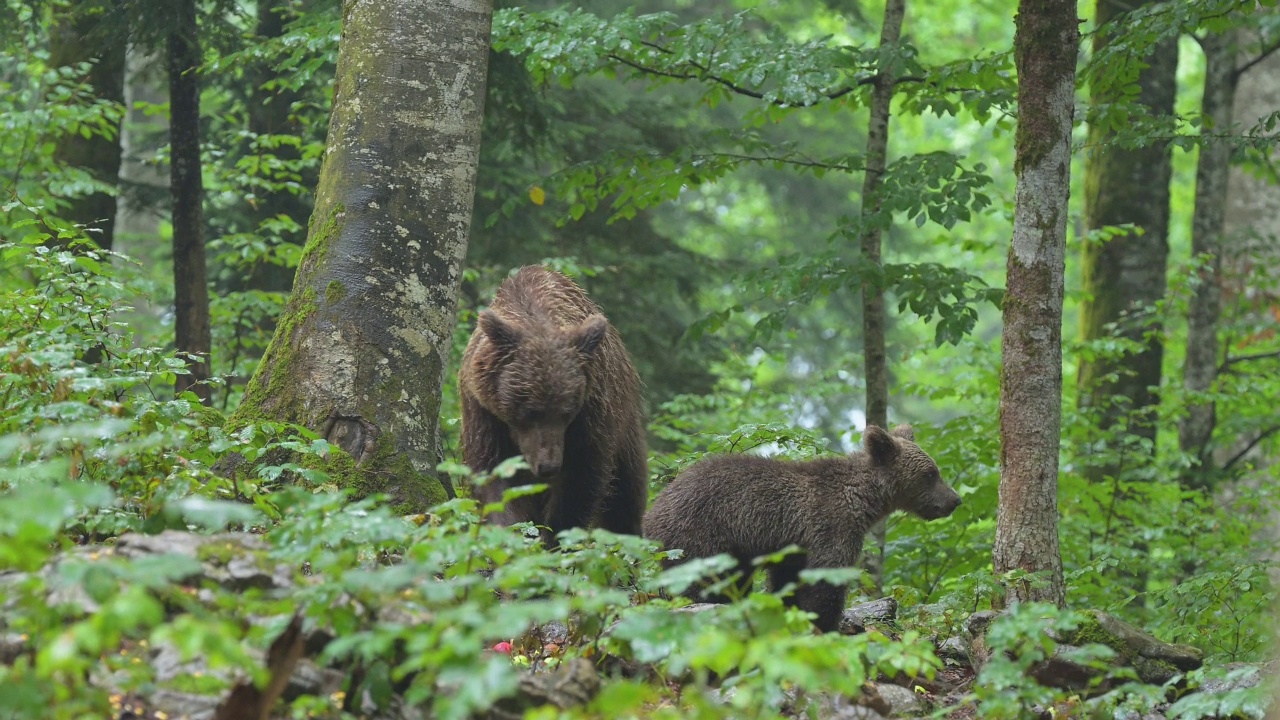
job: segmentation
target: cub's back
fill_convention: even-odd
[[[792,543],[805,545],[806,528],[812,525],[812,513],[821,506],[820,478],[826,476],[836,458],[803,462],[771,459],[750,455],[717,455],[702,459],[682,471],[655,500],[644,520],[644,536],[662,541],[666,547],[684,549],[687,557],[701,557],[726,552],[739,556],[752,557],[774,551]]]

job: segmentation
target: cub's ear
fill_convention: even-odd
[[[863,433],[863,443],[864,449],[874,464],[881,465],[887,464],[894,459],[898,452],[898,448],[892,436],[879,426],[867,425]]]
[[[501,318],[498,314],[490,310],[485,310],[478,316],[478,326],[492,344],[500,350],[506,352],[513,350],[521,340],[521,332],[517,327]]]
[[[900,424],[893,428],[890,432],[891,435],[914,442],[915,441],[913,427],[908,424]]]
[[[589,316],[577,327],[571,331],[570,341],[585,358],[594,353],[603,339],[608,327],[608,323],[604,316],[599,314],[594,314]]]

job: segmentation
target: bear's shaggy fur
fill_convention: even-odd
[[[540,266],[525,266],[503,282],[488,310],[482,312],[466,349],[459,374],[464,462],[475,472],[487,472],[511,456],[522,455],[532,468],[506,481],[492,480],[476,492],[482,503],[497,502],[506,488],[538,482],[549,484],[545,492],[513,500],[503,512],[490,515],[488,521],[506,525],[530,520],[549,529],[543,538],[552,545],[554,534],[566,528],[596,526],[618,533],[640,534],[647,497],[647,455],[639,378],[618,334],[584,292],[566,276]]]
[[[752,559],[796,544],[804,551],[768,568],[770,585],[776,590],[795,580],[802,569],[850,567],[858,562],[866,530],[895,510],[904,510],[930,520],[950,515],[961,502],[959,495],[942,481],[937,465],[915,442],[911,426],[899,426],[891,432],[869,425],[863,433],[864,451],[845,456],[799,462],[744,455],[719,455],[700,460],[681,472],[655,500],[644,521],[645,536],[662,542],[666,548],[682,548],[684,557],[669,564],[725,553],[735,557],[742,575],[738,589],[749,590]],[[816,625],[825,632],[837,629],[848,588],[821,582],[797,587],[790,603],[817,615]],[[689,593],[697,598],[699,587]]]

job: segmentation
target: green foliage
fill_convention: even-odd
[[[1083,621],[1080,615],[1041,603],[1023,603],[994,620],[986,635],[986,642],[990,657],[982,669],[974,685],[973,698],[980,703],[982,716],[992,718],[1022,718],[1034,712],[1033,707],[1045,708],[1074,702],[1067,691],[1045,686],[1028,678],[1036,666],[1062,651],[1051,635],[1060,637],[1076,628]],[[1107,662],[1115,653],[1102,645],[1086,645],[1070,651],[1070,661],[1098,671],[1098,682],[1106,675]]]
[[[1240,717],[1255,719],[1262,718],[1266,712],[1272,699],[1273,688],[1266,682],[1257,682],[1259,673],[1257,668],[1243,667],[1228,670],[1210,671],[1196,671],[1190,674],[1189,680],[1203,687],[1209,679],[1226,686],[1226,690],[1210,693],[1191,693],[1182,697],[1168,709],[1167,716],[1172,720],[1201,720],[1205,718]],[[1245,687],[1249,683],[1240,681],[1253,681],[1252,685]]]
[[[97,250],[57,215],[67,198],[113,188],[53,160],[55,142],[68,134],[110,135],[123,109],[95,99],[82,67],[50,68],[46,44],[51,5],[5,0],[0,92],[0,289],[0,640],[25,636],[30,651],[0,667],[0,716],[110,717],[112,698],[91,680],[110,674],[124,692],[164,688],[222,696],[230,674],[158,680],[147,648],[159,647],[264,681],[259,654],[296,611],[333,638],[322,658],[350,671],[343,696],[294,699],[291,714],[343,717],[343,700],[366,697],[383,709],[403,690],[441,717],[463,717],[510,696],[521,678],[584,657],[609,675],[593,704],[557,716],[769,717],[815,711],[830,693],[858,694],[877,675],[927,677],[942,667],[929,640],[956,636],[969,612],[1001,604],[1001,582],[989,569],[1000,483],[998,310],[1009,227],[1014,86],[1009,48],[1013,2],[979,7],[944,3],[931,17],[910,17],[906,42],[878,51],[874,27],[845,6],[662,3],[620,13],[606,2],[585,9],[509,8],[496,16],[475,225],[454,338],[455,362],[482,306],[513,266],[543,261],[576,277],[618,325],[647,385],[655,491],[705,452],[753,452],[805,458],[856,449],[864,422],[859,292],[873,286],[888,293],[893,420],[908,421],[965,503],[945,521],[890,517],[884,591],[900,600],[903,635],[813,636],[804,616],[763,591],[699,613],[663,597],[702,579],[728,582],[723,557],[660,570],[663,553],[641,539],[575,530],[562,536],[563,553],[545,553],[530,533],[480,524],[488,509],[463,496],[419,517],[401,518],[374,498],[351,504],[327,474],[343,456],[305,429],[257,422],[227,434],[220,427],[271,336],[299,257],[324,140],[341,17],[338,3],[286,4],[277,32],[220,3],[205,4],[204,152],[218,412],[168,392],[182,365],[169,348],[166,229],[128,245],[138,262]],[[1275,502],[1276,266],[1263,237],[1224,273],[1223,372],[1209,392],[1191,397],[1179,383],[1186,303],[1202,258],[1177,269],[1168,299],[1135,315],[1169,347],[1154,450],[1119,425],[1098,429],[1098,408],[1075,407],[1073,367],[1085,357],[1124,358],[1138,346],[1117,336],[1067,347],[1060,484],[1061,542],[1072,608],[1101,608],[1207,652],[1210,664],[1261,659],[1271,632],[1267,608],[1274,600],[1262,524]],[[1151,118],[1133,105],[1133,74],[1150,43],[1178,34],[1276,22],[1232,1],[1196,0],[1144,8],[1116,22],[1114,42],[1090,58],[1083,80],[1115,92],[1088,120],[1133,146],[1164,136],[1189,149],[1199,136],[1199,117]],[[1171,690],[1131,683],[1090,702],[1030,681],[1026,672],[1057,649],[1044,627],[1071,628],[1075,614],[1024,605],[996,622],[986,640],[991,656],[965,700],[983,717],[1024,717],[1036,707],[1064,714],[1147,712]],[[288,595],[181,585],[196,562],[176,556],[130,560],[111,553],[111,539],[169,529],[252,529],[266,538],[253,560],[298,576]],[[875,214],[861,212],[862,126],[871,81],[880,72],[896,79],[889,167]],[[1183,694],[1169,716],[1260,715],[1263,689]],[[1204,453],[1177,452],[1176,423],[1191,402],[1216,402],[1218,424]],[[1274,114],[1227,137],[1254,171],[1269,177]],[[156,166],[166,162],[163,135],[133,126],[133,154]],[[457,458],[456,387],[446,386],[445,457]],[[856,250],[863,233],[884,231],[885,262],[872,266]],[[534,630],[548,621],[565,623],[570,640],[552,650]],[[1084,465],[1120,468],[1103,484],[1082,481]],[[232,452],[245,459],[226,479],[210,469]],[[131,198],[163,215],[142,187],[124,187]],[[119,20],[148,21],[132,1]],[[511,657],[488,650],[499,640],[516,645]],[[132,35],[155,42],[159,22]],[[1068,318],[1078,302],[1068,276]]]

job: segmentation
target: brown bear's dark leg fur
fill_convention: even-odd
[[[776,592],[789,583],[797,583],[793,595],[788,599],[787,604],[805,611],[814,613],[818,616],[813,622],[823,633],[837,630],[842,615],[848,587],[824,582],[809,584],[800,584],[799,575],[800,571],[806,568],[827,567],[836,567],[844,565],[838,558],[809,559],[802,555],[792,555],[783,562],[770,568],[770,588]]]
[[[729,569],[726,573],[725,578],[735,573],[740,573],[739,577],[731,583],[735,591],[732,595],[728,592],[705,592],[708,583],[699,583],[692,587],[684,594],[693,601],[718,604],[728,604],[749,594],[752,588],[754,576],[751,558],[736,557],[736,567]]]
[[[603,529],[619,534],[641,535],[643,515],[648,499],[647,457],[643,448],[643,437],[638,448],[634,437],[628,439],[619,453],[616,470],[610,488],[610,494],[605,500],[599,523]]]
[[[816,613],[817,617],[813,622],[818,629],[824,632],[837,631],[842,613],[847,591],[845,586],[821,582],[797,587],[793,599],[794,606],[806,611]]]
[[[540,522],[549,528],[551,537],[565,529],[573,527],[588,528],[599,506],[604,491],[600,479],[607,471],[602,467],[603,461],[594,451],[589,441],[581,435],[573,433],[572,428],[566,435],[567,442],[564,454],[565,463],[557,480],[551,482],[546,494],[546,514]]]

